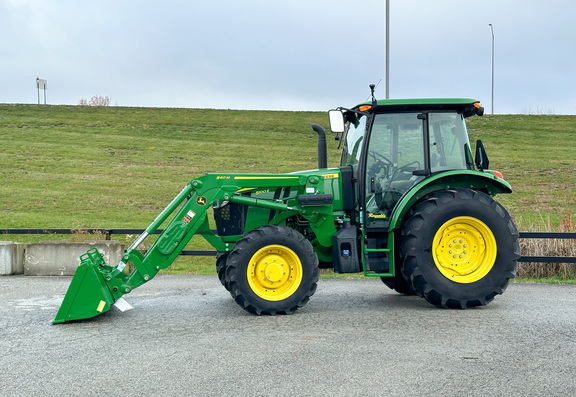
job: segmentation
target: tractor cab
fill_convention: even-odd
[[[474,114],[480,114],[484,111],[474,99],[413,99],[409,100],[381,100],[363,104],[351,109],[339,109],[330,113],[331,127],[333,131],[341,134],[339,138],[343,147],[341,167],[351,166],[356,180],[356,195],[358,202],[360,222],[366,229],[388,229],[395,208],[403,196],[426,178],[442,172],[454,170],[474,170],[474,163],[466,128],[465,118]]]

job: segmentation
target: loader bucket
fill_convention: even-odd
[[[55,324],[70,321],[91,318],[109,310],[111,305],[114,303],[114,299],[99,269],[105,262],[97,249],[93,248],[80,257],[81,263],[77,269],[59,310],[55,318],[52,323]]]

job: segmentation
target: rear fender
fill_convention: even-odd
[[[397,205],[394,211],[391,221],[390,230],[398,229],[401,225],[406,215],[414,205],[417,202],[427,195],[435,191],[459,187],[482,191],[492,196],[499,194],[508,194],[512,192],[511,185],[506,181],[487,171],[486,172],[467,170],[458,170],[439,173],[427,178],[407,192]]]

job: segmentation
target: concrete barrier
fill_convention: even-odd
[[[0,241],[0,275],[22,274],[24,269],[23,262],[24,264],[24,244],[8,241]]]
[[[120,242],[113,240],[100,240],[98,241],[88,241],[77,243],[54,241],[36,243],[27,245],[26,250],[24,266],[24,274],[32,276],[58,276],[73,275],[80,263],[79,257],[87,252],[91,248],[96,247],[104,257],[107,265],[114,266],[118,264],[124,252],[124,247]]]

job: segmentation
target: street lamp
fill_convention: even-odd
[[[386,68],[385,72],[386,88],[386,99],[389,99],[389,24],[390,20],[389,15],[389,0],[386,0]]]
[[[491,113],[494,114],[494,33],[493,26],[494,25],[490,24],[489,25],[491,29],[492,39],[492,71],[491,90]]]

